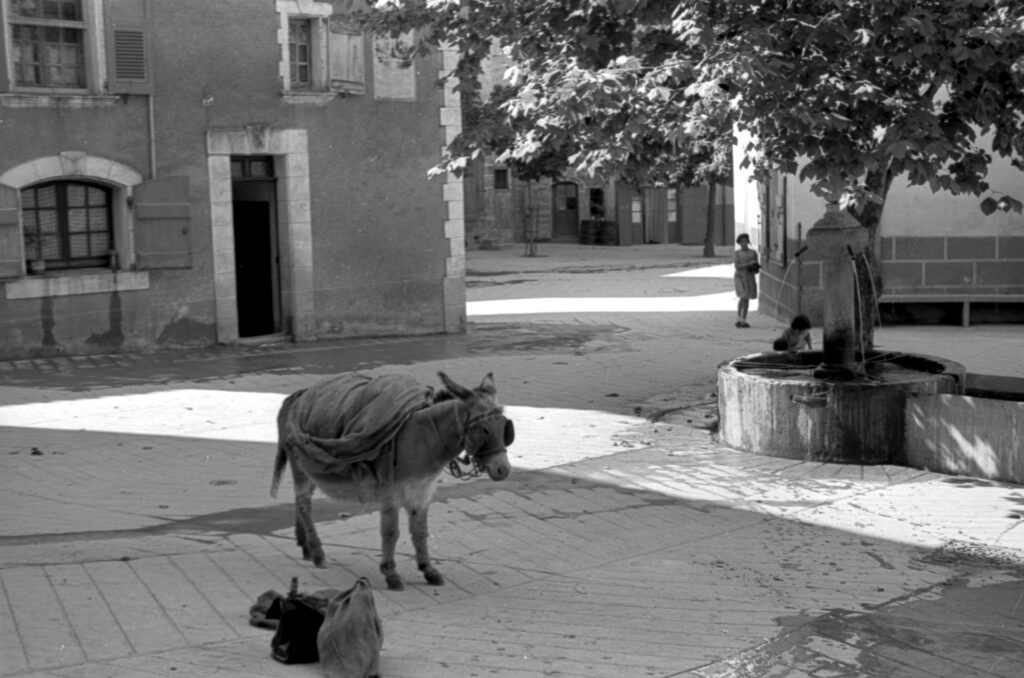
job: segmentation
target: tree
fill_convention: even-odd
[[[382,0],[364,18],[372,31],[420,28],[424,50],[449,42],[461,56],[454,73],[467,96],[478,90],[480,64],[494,43],[511,59],[508,91],[481,103],[490,123],[468,131],[453,143],[441,169],[459,170],[473,154],[493,149],[525,174],[571,169],[587,174],[619,174],[631,180],[704,182],[714,177],[719,150],[732,145],[734,127],[752,133],[744,161],[761,181],[777,171],[795,174],[816,194],[852,212],[874,240],[888,191],[896,177],[938,191],[979,196],[981,211],[1022,210],[1020,198],[988,184],[985,177],[995,155],[1024,170],[1024,3],[1014,0],[697,0],[675,3],[641,0]],[[865,310],[876,308],[871,289],[861,294]],[[872,347],[871,324],[862,328],[866,347]],[[862,263],[872,267],[870,245]]]
[[[664,66],[678,61],[681,46],[672,29],[672,8],[661,3],[609,2],[553,2],[549,0],[500,1],[494,0],[409,2],[379,1],[371,11],[359,14],[359,19],[369,31],[390,33],[417,28],[423,53],[446,43],[455,46],[460,59],[453,73],[463,97],[465,130],[453,141],[438,171],[463,172],[471,159],[492,152],[521,179],[560,178],[570,171],[583,176],[618,176],[633,184],[674,183],[715,185],[731,178],[732,129],[727,116],[694,120],[693,130],[685,131],[686,109],[702,102],[685,88],[693,80],[689,73]],[[479,79],[493,46],[501,47],[511,63],[506,83],[482,98]],[[711,236],[714,214],[709,210],[705,255],[714,256]]]
[[[750,132],[755,140],[744,150],[758,178],[776,170],[797,174],[815,193],[852,211],[874,242],[887,193],[896,177],[905,176],[910,185],[928,185],[932,190],[981,196],[981,211],[1022,210],[1019,198],[992,190],[985,179],[993,154],[1008,158],[1021,170],[1024,150],[1024,4],[1010,0],[843,0],[839,2],[794,1],[788,2],[690,2],[675,18],[680,38],[705,50],[693,86],[714,96],[716,88],[726,94],[735,125]],[[874,318],[876,303],[869,273],[877,270],[869,244],[861,264],[861,318]],[[862,345],[872,347],[872,326],[861,327]]]

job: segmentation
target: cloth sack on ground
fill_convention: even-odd
[[[317,647],[317,634],[323,622],[328,603],[340,593],[337,589],[323,589],[309,594],[299,593],[297,578],[293,578],[288,596],[279,600],[279,616],[275,633],[271,641],[272,657],[285,664],[317,662],[319,658]],[[251,622],[254,614],[250,612]]]
[[[383,632],[381,622],[376,610],[371,584],[367,578],[361,576],[352,588],[338,595],[329,602],[324,621],[318,632],[317,644],[321,665],[327,678],[374,678],[379,676],[379,665],[380,653],[383,643]]]
[[[275,590],[272,589],[265,592],[259,596],[254,604],[249,608],[250,624],[257,627],[271,629],[277,629],[281,615],[281,606],[284,596]]]

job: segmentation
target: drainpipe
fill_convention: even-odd
[[[797,269],[796,292],[796,314],[803,314],[803,308],[802,304],[803,296],[803,283],[801,254],[808,249],[808,246],[805,244],[798,249],[792,258],[796,261]],[[797,240],[798,244],[804,241],[802,222],[797,222]]]
[[[148,134],[150,169],[150,179],[156,178],[157,166],[156,157],[155,122],[154,103],[154,99],[153,95],[146,95],[147,102],[148,124]]]
[[[855,314],[856,310],[855,286],[856,282],[854,270],[851,264],[851,252],[861,252],[868,245],[868,233],[852,215],[831,202],[826,205],[826,214],[807,232],[807,244],[812,253],[822,261],[822,280],[824,296],[823,323],[823,362],[814,372],[815,377],[838,379],[848,379],[863,373],[862,366],[856,360]]]

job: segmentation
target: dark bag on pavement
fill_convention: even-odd
[[[324,620],[324,613],[330,600],[339,593],[336,589],[327,589],[308,594],[298,593],[298,579],[293,577],[288,595],[279,601],[279,617],[275,634],[271,640],[272,655],[274,659],[287,664],[317,662],[319,658],[317,647],[317,634]]]
[[[318,631],[317,644],[321,664],[326,678],[373,678],[379,675],[379,665],[380,653],[383,642],[383,632],[381,622],[376,610],[371,585],[367,578],[361,576],[352,588],[339,594],[329,602],[323,624]]]

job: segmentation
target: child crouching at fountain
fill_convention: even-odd
[[[778,338],[774,341],[773,346],[774,350],[795,352],[804,348],[811,350],[812,346],[810,332],[811,324],[808,317],[802,314],[794,317],[788,329]]]

